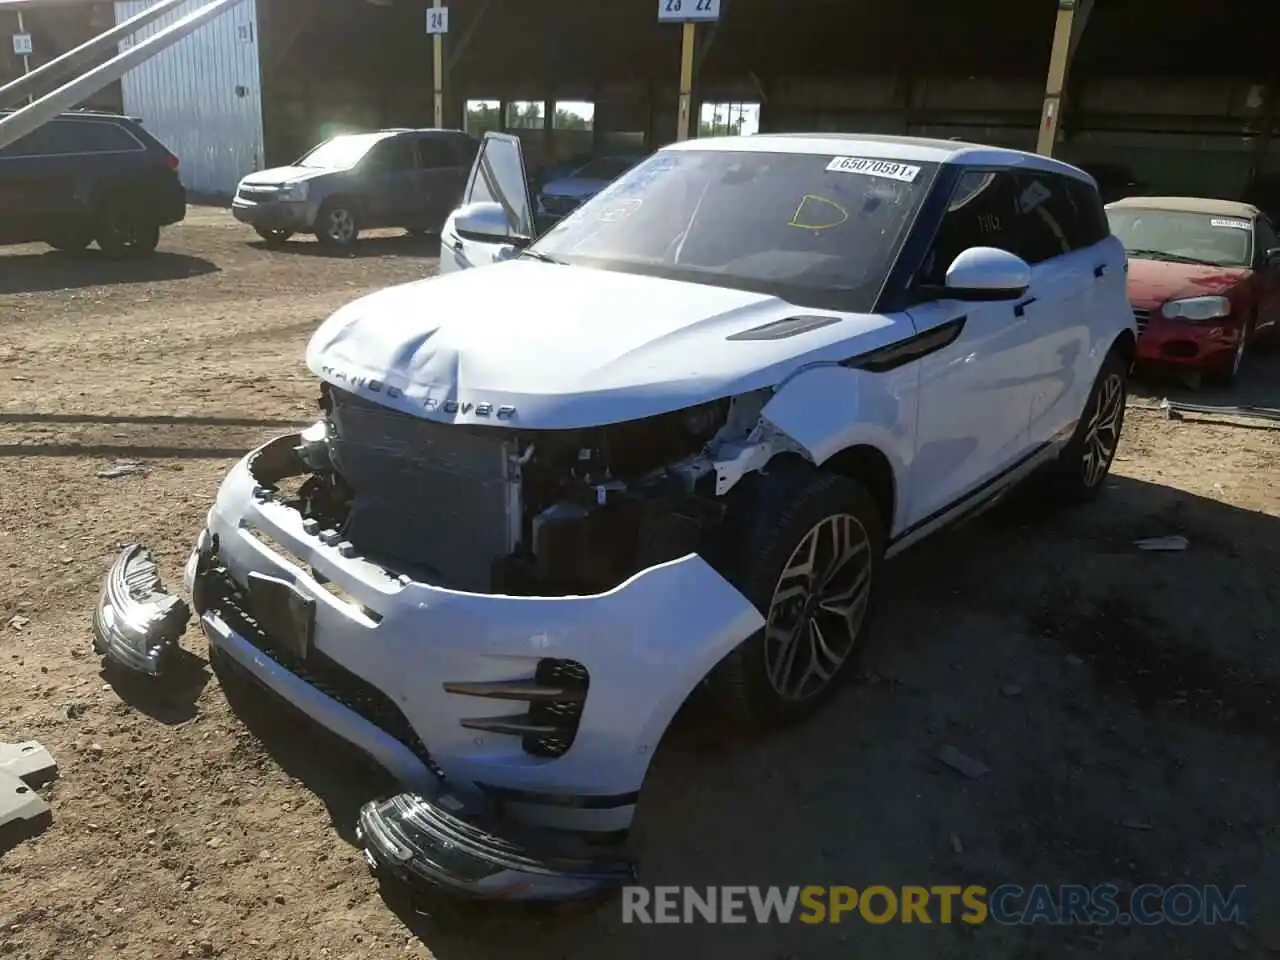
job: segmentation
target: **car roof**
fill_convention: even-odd
[[[936,163],[978,167],[1021,168],[1070,176],[1096,186],[1094,178],[1084,170],[1051,158],[1018,150],[951,140],[891,135],[840,133],[795,133],[703,138],[675,143],[663,148],[664,151],[713,150],[756,152],[796,153],[835,156],[856,151],[858,156],[898,161]]]
[[[1142,196],[1121,199],[1107,205],[1107,209],[1140,209],[1194,213],[1248,219],[1256,217],[1260,212],[1256,206],[1245,202],[1208,198],[1157,196]]]

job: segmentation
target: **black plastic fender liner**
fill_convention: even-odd
[[[538,902],[585,900],[601,896],[636,879],[634,862],[620,856],[574,857],[555,852],[555,832],[513,826],[508,839],[477,826],[478,817],[459,804],[454,812],[419,795],[404,792],[389,799],[367,803],[360,812],[357,834],[374,875],[389,875],[413,888],[437,890],[471,899]]]

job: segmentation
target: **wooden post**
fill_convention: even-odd
[[[689,140],[691,133],[694,63],[696,51],[696,22],[685,22],[681,25],[683,29],[681,59],[680,90],[678,114],[677,141]]]
[[[434,127],[439,128],[444,128],[444,96],[443,87],[444,79],[443,34],[437,33],[432,36],[433,46],[434,107]],[[443,5],[442,0],[433,0],[433,7],[439,9]]]
[[[17,32],[20,34],[25,33],[24,19],[21,9],[16,11],[17,19]],[[29,55],[24,54],[22,57],[24,76],[30,74],[30,60]],[[27,96],[27,104],[33,103],[33,95],[29,93]]]
[[[1036,152],[1046,156],[1052,156],[1061,125],[1064,96],[1069,69],[1093,5],[1093,0],[1059,0],[1037,143]]]

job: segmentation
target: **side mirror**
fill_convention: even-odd
[[[459,209],[454,216],[454,225],[460,237],[480,242],[501,243],[516,242],[520,239],[512,235],[505,211],[500,203],[489,201],[469,204]]]
[[[990,247],[973,247],[958,255],[945,274],[945,295],[961,300],[982,301],[1014,299],[1023,295],[1031,284],[1031,268],[1023,259],[1007,251]]]

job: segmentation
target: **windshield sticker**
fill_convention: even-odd
[[[915,182],[920,172],[921,167],[892,161],[853,157],[834,157],[826,167],[827,172],[841,172],[886,178],[908,183]]]
[[[850,218],[847,210],[835,201],[807,193],[801,199],[788,225],[795,228],[810,230],[825,230],[837,227],[845,223]]]
[[[1216,227],[1248,230],[1252,229],[1248,221],[1231,219],[1215,219],[1211,219],[1211,226]]]
[[[599,222],[615,222],[623,220],[635,213],[643,205],[643,200],[636,198],[625,198],[610,204],[602,209],[597,218]]]

